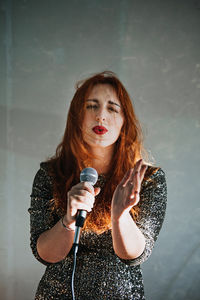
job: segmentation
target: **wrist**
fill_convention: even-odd
[[[60,220],[63,227],[65,229],[69,231],[75,231],[75,221],[71,223],[67,222],[65,218],[65,216],[63,216]]]
[[[115,224],[119,223],[117,224],[122,223],[127,223],[127,220],[131,217],[129,211],[127,211],[123,212],[123,213],[119,215],[111,214],[111,217],[112,223],[117,223]]]

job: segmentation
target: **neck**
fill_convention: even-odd
[[[92,167],[93,167],[97,170],[98,174],[105,174],[109,171],[111,162],[112,160],[114,149],[113,145],[112,147],[110,146],[111,147],[101,148],[97,148],[91,149],[92,153],[96,156],[95,157],[92,161]]]

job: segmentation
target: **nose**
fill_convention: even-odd
[[[96,117],[96,121],[100,122],[105,121],[105,117],[100,115],[97,115]]]
[[[96,115],[96,121],[101,122],[105,121],[106,119],[106,113],[104,109],[102,109],[98,111]]]

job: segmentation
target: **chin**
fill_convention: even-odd
[[[98,137],[85,136],[84,139],[85,142],[89,147],[94,148],[92,147],[97,148],[97,147],[100,148],[104,148],[109,147],[115,144],[118,138],[118,136],[116,137],[112,137],[112,139],[107,137],[107,140],[106,138],[101,136],[100,137],[96,136]]]
[[[87,143],[89,147],[94,148],[105,148],[113,146],[115,143],[116,142],[111,143],[113,142],[105,142],[107,141],[103,142],[102,140],[102,142],[98,141],[92,142],[86,141],[86,143]]]

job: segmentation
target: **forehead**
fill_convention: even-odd
[[[107,84],[98,84],[93,87],[88,95],[88,99],[93,98],[100,98],[102,97],[108,100],[110,100],[114,99],[116,101],[114,102],[120,103],[119,99],[118,98],[115,89],[111,86],[113,85]]]

